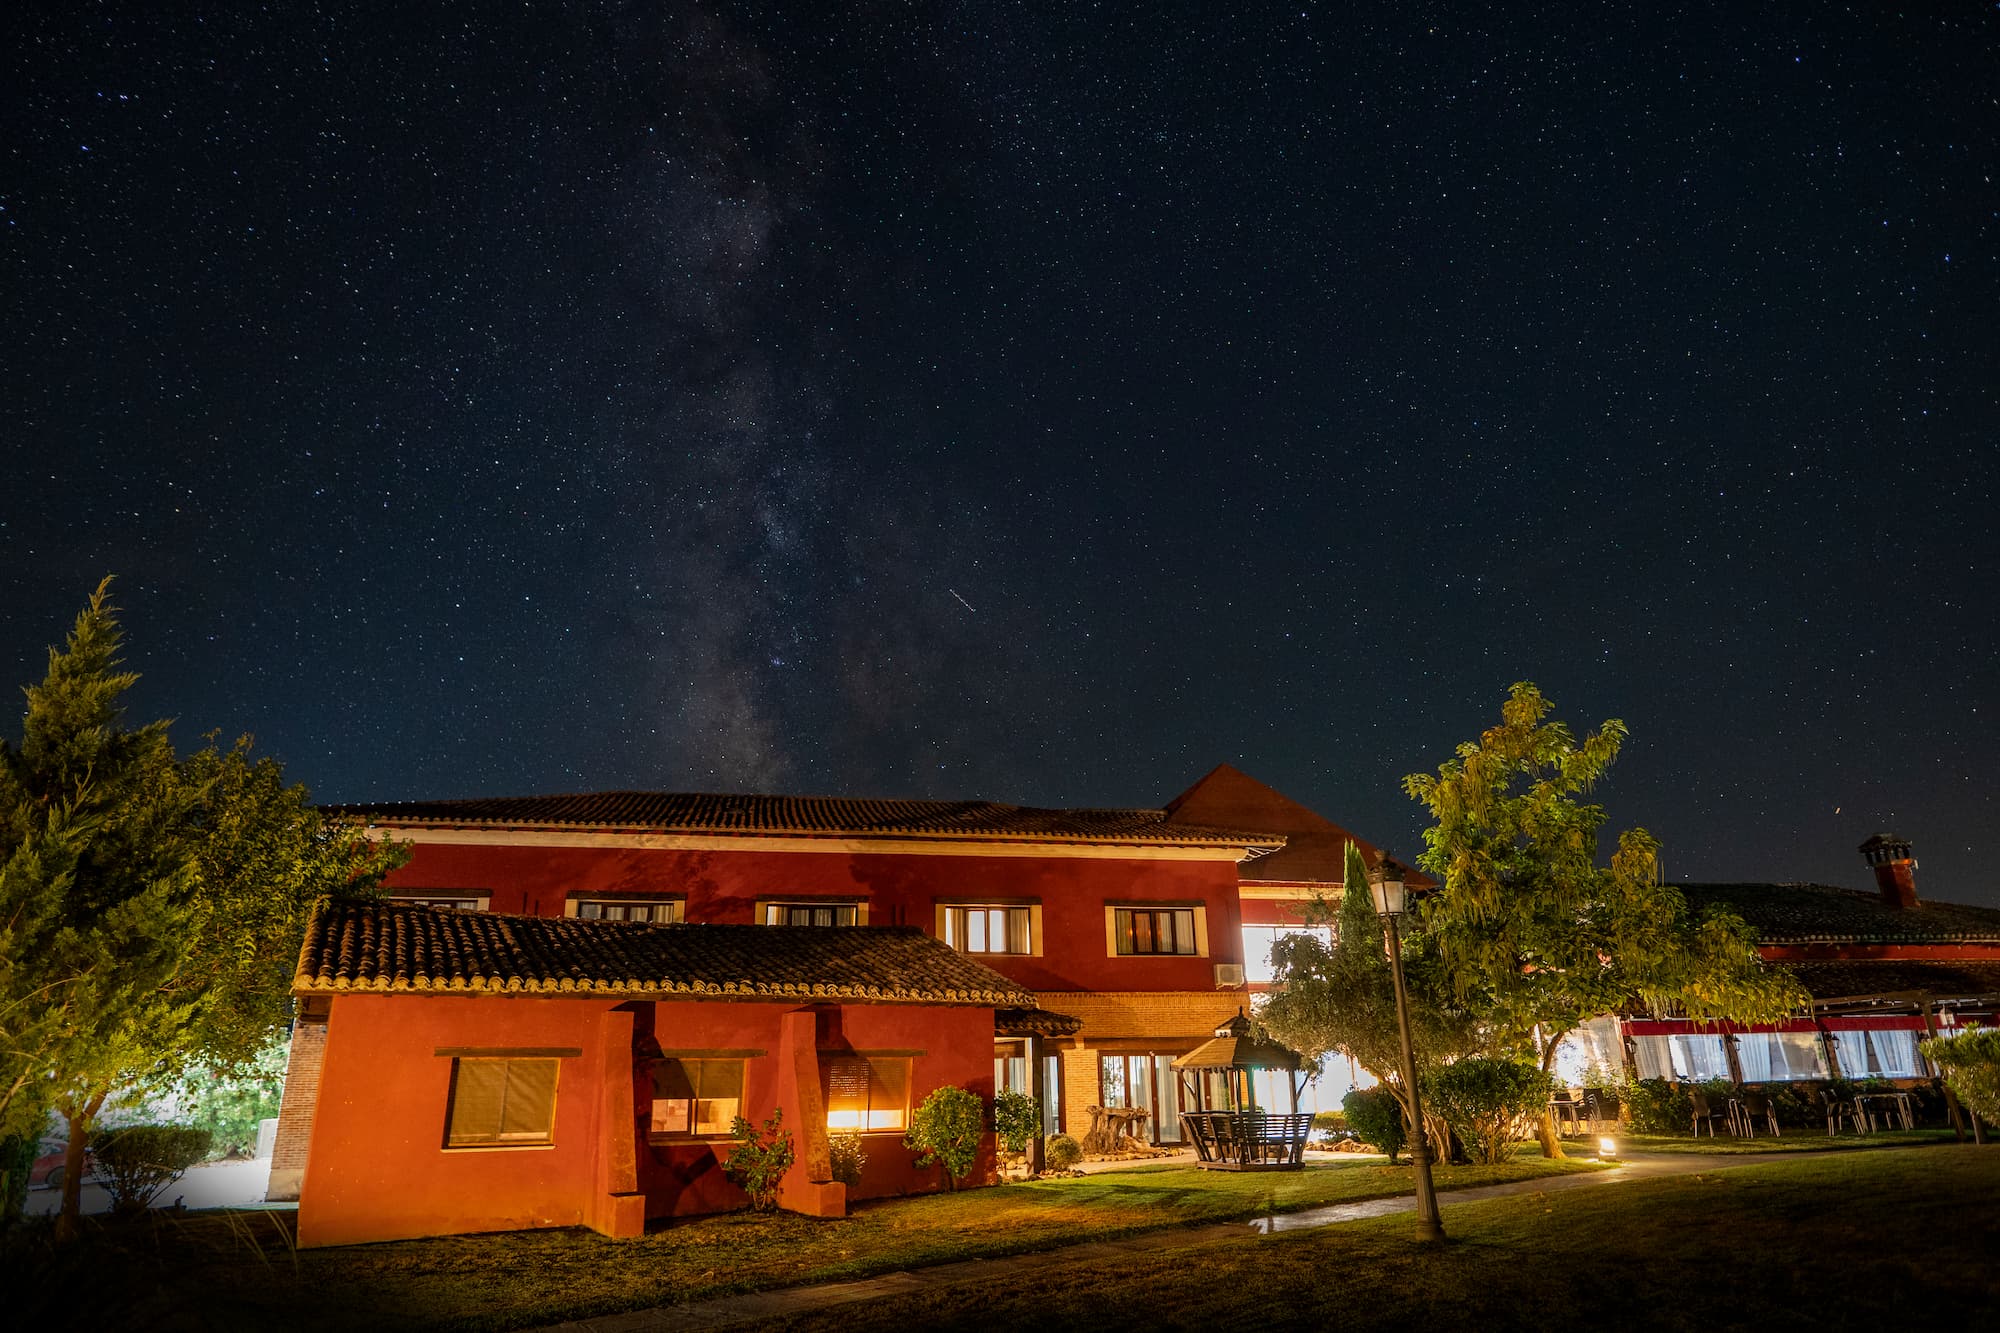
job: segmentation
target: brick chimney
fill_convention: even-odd
[[[1919,905],[1915,887],[1915,871],[1917,867],[1909,841],[1893,834],[1878,833],[1862,844],[1858,849],[1873,870],[1881,897],[1889,906],[1904,910],[1913,909]]]

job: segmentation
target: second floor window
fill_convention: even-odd
[[[682,904],[679,900],[659,899],[580,899],[575,902],[575,914],[578,918],[663,923],[679,922],[683,919]]]
[[[765,924],[797,926],[853,926],[857,924],[857,907],[852,904],[776,903],[765,904]]]
[[[1031,913],[1028,907],[980,906],[948,906],[943,909],[945,942],[961,952],[980,954],[1031,954]]]
[[[1197,951],[1194,910],[1190,908],[1155,909],[1117,908],[1114,917],[1114,937],[1119,955],[1194,955]]]
[[[436,890],[412,889],[390,892],[389,902],[434,908],[468,910],[486,910],[490,897],[483,892],[468,890]]]

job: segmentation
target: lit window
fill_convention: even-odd
[[[536,1145],[551,1143],[559,1061],[545,1058],[455,1058],[448,1113],[447,1147]]]
[[[650,1133],[664,1136],[727,1136],[740,1109],[745,1062],[739,1058],[664,1058],[652,1066],[653,1097],[651,1107]]]
[[[411,890],[400,892],[392,892],[387,900],[397,904],[446,909],[473,910],[485,910],[489,902],[489,895],[477,891]]]
[[[1243,926],[1244,952],[1247,980],[1254,982],[1270,982],[1275,979],[1271,951],[1279,939],[1289,936],[1309,936],[1319,940],[1324,947],[1332,948],[1333,932],[1330,927],[1282,926]]]
[[[1153,909],[1115,908],[1114,934],[1117,952],[1122,955],[1192,955],[1197,953],[1194,909]]]
[[[853,926],[857,924],[857,907],[851,904],[780,902],[765,904],[765,924],[796,926]]]
[[[945,942],[961,952],[980,954],[1031,954],[1031,912],[1026,907],[948,906],[943,909]]]
[[[909,1095],[910,1059],[903,1057],[874,1057],[840,1056],[826,1059],[828,1082],[827,1127],[832,1130],[862,1131],[899,1130],[906,1127]]]
[[[575,916],[582,919],[594,919],[658,923],[673,923],[681,921],[683,916],[683,904],[678,899],[581,899],[575,901]]]

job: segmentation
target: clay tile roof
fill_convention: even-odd
[[[1937,959],[1910,960],[1888,959],[1795,962],[1784,964],[1819,1004],[1923,994],[1938,1002],[2000,998],[2000,961]]]
[[[1725,883],[1677,885],[1697,918],[1711,904],[1734,908],[1766,944],[1845,943],[1891,944],[2000,943],[2000,909],[1928,901],[1913,909],[1901,909],[1884,902],[1879,893],[1812,884]]]
[[[1075,1035],[1083,1025],[1083,1019],[1038,1008],[1007,1008],[995,1010],[995,1036],[1017,1037],[1022,1036],[1043,1036],[1058,1037]]]
[[[403,993],[473,995],[679,997],[735,999],[817,1000],[1033,1008],[1033,994],[912,927],[807,927],[653,924],[495,914],[371,901],[322,904],[309,926],[293,986],[298,993]]]
[[[322,807],[330,814],[378,824],[529,827],[718,834],[975,839],[1239,846],[1267,850],[1281,845],[1284,838],[1258,832],[1168,821],[1166,811],[1150,809],[1042,809],[979,801],[964,801],[616,791],[584,794],[338,805]]]

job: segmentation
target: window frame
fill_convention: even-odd
[[[442,1147],[447,1151],[484,1151],[552,1148],[555,1144],[555,1129],[561,1078],[561,1056],[538,1054],[495,1054],[485,1055],[454,1055],[448,1077]],[[544,1066],[547,1070],[546,1105],[540,1118],[546,1126],[537,1132],[508,1134],[506,1130],[508,1101],[516,1080],[515,1066]],[[468,1066],[487,1068],[499,1066],[501,1076],[498,1098],[493,1115],[494,1126],[490,1136],[469,1128],[461,1133],[457,1122],[462,1111],[470,1117],[476,1108],[462,1104],[462,1092],[467,1090],[465,1073]],[[521,1073],[524,1083],[529,1073],[524,1068]]]
[[[913,1106],[914,1059],[909,1054],[853,1051],[821,1051],[819,1057],[826,1109],[826,1128],[829,1133],[901,1134],[907,1131]],[[865,1080],[858,1124],[836,1123],[835,1116],[851,1114],[835,1109],[839,1067],[846,1064],[851,1079],[855,1063],[865,1067]],[[879,1083],[888,1093],[896,1091],[885,1086],[890,1080],[879,1078],[878,1066],[885,1070],[894,1068],[901,1077],[900,1099],[892,1099],[893,1110],[886,1104],[879,1112],[874,1103]],[[875,1124],[878,1114],[885,1120],[893,1116],[894,1123]]]
[[[748,1058],[745,1054],[724,1052],[664,1053],[649,1063],[648,1076],[655,1094],[650,1098],[647,1133],[648,1141],[660,1143],[703,1142],[731,1139],[730,1123],[743,1112],[748,1075]],[[659,1070],[667,1065],[735,1066],[735,1095],[731,1114],[720,1128],[704,1129],[700,1114],[700,1103],[731,1100],[727,1098],[702,1096],[706,1080],[695,1078],[688,1079],[690,1094],[685,1097],[659,1097]],[[658,1109],[662,1102],[686,1103],[686,1130],[670,1130],[657,1128]]]
[[[1129,902],[1105,905],[1105,924],[1107,956],[1123,958],[1206,958],[1210,956],[1205,903],[1173,902]],[[1127,932],[1121,919],[1136,913],[1152,914],[1191,913],[1189,949],[1170,951],[1126,949]],[[1136,946],[1137,932],[1133,929],[1130,938]],[[1176,929],[1177,943],[1180,931]]]
[[[565,915],[574,919],[630,921],[630,917],[588,916],[582,909],[588,905],[602,906],[668,908],[672,913],[668,919],[662,920],[656,915],[641,922],[641,924],[683,924],[686,919],[686,901],[684,897],[667,895],[653,896],[601,895],[575,894],[565,901]]]
[[[392,904],[419,906],[440,910],[487,911],[490,905],[491,895],[488,891],[465,889],[403,889],[391,888],[385,895],[385,900]]]
[[[939,902],[935,904],[935,936],[958,952],[974,957],[1035,957],[1043,954],[1043,931],[1041,903],[990,899]],[[1007,938],[1012,939],[1012,913],[1025,914],[1024,929],[1027,947],[1021,950],[973,950],[956,937],[967,913],[1004,911],[1009,914]]]
[[[788,921],[771,919],[773,913],[792,910],[832,910],[837,918],[843,912],[851,913],[853,919],[843,923],[837,919],[828,926],[818,926],[805,922],[801,928],[846,928],[869,925],[868,904],[865,899],[850,897],[825,897],[801,896],[758,899],[755,904],[755,923],[766,926],[791,926],[797,924]]]

